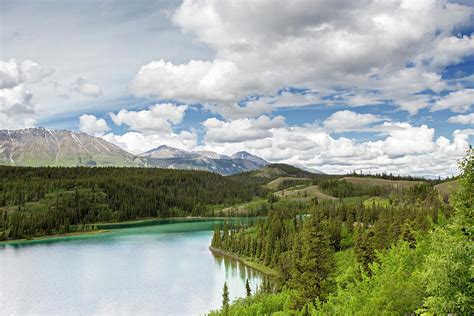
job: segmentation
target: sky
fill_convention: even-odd
[[[0,0],[0,129],[18,129],[40,126],[53,129],[70,129],[103,138],[136,155],[163,144],[186,150],[209,150],[224,154],[245,150],[269,161],[313,168],[329,173],[377,172],[434,177],[458,174],[457,163],[474,141],[474,1],[414,0],[187,0],[137,1],[115,0]]]

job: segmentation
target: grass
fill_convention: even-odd
[[[459,187],[457,180],[453,180],[451,181],[444,182],[434,186],[435,189],[442,195],[449,195]]]
[[[268,200],[263,198],[255,198],[255,199],[249,202],[247,202],[224,208],[220,210],[214,211],[215,215],[219,215],[224,216],[232,214],[233,215],[245,215],[254,210],[261,208],[263,205],[268,203]]]
[[[390,200],[386,198],[378,197],[374,197],[367,199],[363,202],[365,207],[369,207],[373,205],[374,203],[377,207],[378,206],[386,207],[390,205]]]
[[[332,196],[326,194],[320,191],[319,187],[316,185],[309,186],[301,185],[296,185],[298,186],[291,187],[274,193],[278,198],[283,199],[293,200],[300,201],[307,201],[315,197],[316,197],[320,200],[333,200],[338,199]]]
[[[389,180],[376,178],[362,177],[345,177],[340,180],[344,180],[347,182],[355,184],[368,185],[376,185],[384,187],[405,188],[413,187],[414,186],[420,183],[425,183],[422,181],[418,181],[396,180]]]
[[[280,177],[266,184],[265,186],[269,189],[273,191],[277,190],[284,181],[311,181],[310,179],[306,178],[302,178],[284,177]]]

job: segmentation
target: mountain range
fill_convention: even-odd
[[[231,156],[223,155],[210,151],[201,151],[191,152],[164,145],[158,147],[138,155],[134,155],[99,137],[67,130],[52,130],[40,127],[20,130],[0,130],[0,164],[5,165],[28,166],[126,166],[205,170],[226,175],[247,171],[259,169],[270,163],[261,158],[244,151],[238,152]]]

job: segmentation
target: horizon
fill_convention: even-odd
[[[286,2],[262,1],[237,4],[229,2],[164,0],[155,2],[143,0],[132,2],[98,1],[73,3],[66,1],[0,0],[2,25],[0,59],[0,130],[15,130],[33,127],[80,132],[104,139],[135,155],[165,145],[187,151],[210,151],[226,155],[245,151],[274,163],[282,163],[320,170],[329,174],[343,174],[362,169],[366,172],[432,177],[449,177],[458,173],[458,162],[474,142],[474,5],[468,1],[397,1],[382,4],[375,1],[333,3],[302,1],[295,5]]]

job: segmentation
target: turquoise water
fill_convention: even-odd
[[[104,234],[64,237],[32,242],[17,243],[0,246],[0,314],[39,314],[74,315],[107,314],[121,315],[154,314],[164,315],[171,314],[201,314],[220,307],[222,299],[222,288],[225,281],[228,282],[231,299],[245,296],[245,281],[248,277],[253,290],[261,281],[262,274],[233,260],[213,256],[208,249],[212,236],[212,230],[217,221],[198,221],[164,222],[158,225],[113,230]]]

